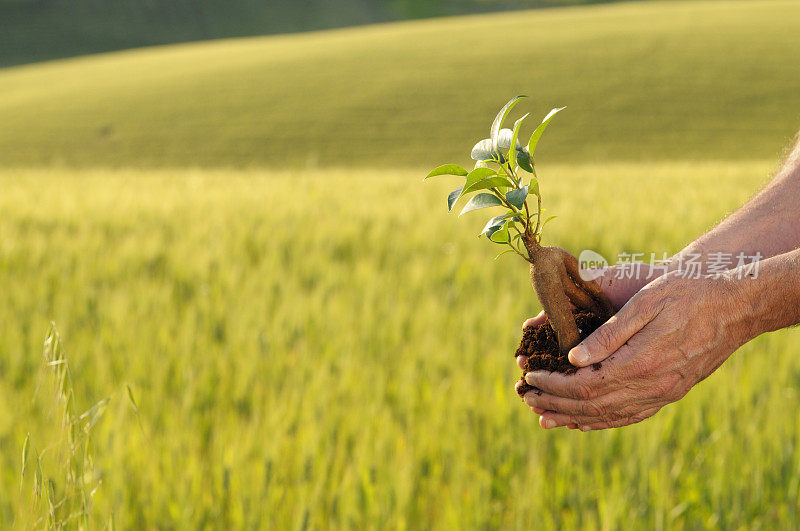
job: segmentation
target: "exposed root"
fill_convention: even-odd
[[[595,307],[592,311],[597,315],[605,320],[608,319],[615,313],[610,301],[598,284],[590,280],[584,280],[580,275],[580,271],[578,262],[576,258],[564,249],[557,248],[560,252],[562,256],[567,274],[575,285],[582,292],[588,295],[592,300]],[[575,307],[582,308],[574,300]]]
[[[554,247],[540,247],[538,243],[525,241],[531,260],[531,281],[546,314],[558,338],[559,352],[564,355],[580,341],[579,331],[573,316],[573,307],[592,313],[605,321],[614,314],[610,302],[598,285],[591,281],[585,281],[580,277],[578,263],[572,255],[563,249]]]

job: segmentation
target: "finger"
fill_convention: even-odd
[[[516,361],[519,368],[524,370],[525,366],[525,364],[528,360],[528,356],[520,355],[516,357]]]
[[[597,423],[601,422],[600,419],[582,419],[576,416],[572,415],[557,413],[549,411],[545,411],[540,417],[539,422],[540,426],[545,429],[550,429],[567,426],[574,424],[580,426],[583,424]]]
[[[542,311],[534,317],[528,319],[523,323],[522,328],[523,330],[530,326],[537,326],[545,322],[545,315],[544,311]]]
[[[622,278],[628,275],[620,275],[620,269],[630,264],[623,264],[615,266],[607,267],[602,269],[602,273],[595,275],[596,281],[603,292],[607,294],[610,301],[614,309],[621,309],[649,280],[645,282],[638,280],[643,277],[638,273],[642,270],[636,269],[633,273],[632,278]]]
[[[582,401],[574,399],[561,397],[541,392],[529,391],[523,398],[524,402],[530,407],[561,414],[574,415],[582,415],[586,414],[582,410]]]
[[[622,419],[585,425],[582,425],[578,428],[582,431],[593,431],[621,427],[638,423],[656,414],[660,409],[660,407],[654,407]]]
[[[540,415],[546,411],[547,410],[540,408],[536,407],[532,407],[529,404],[529,406],[535,414]],[[518,396],[519,394],[519,387],[525,382],[519,381],[515,384],[515,392]]]
[[[618,349],[655,317],[660,309],[660,305],[649,303],[649,294],[643,294],[635,297],[598,329],[569,352],[569,362],[576,366],[583,367],[603,361]]]
[[[551,429],[557,427],[562,427],[571,425],[586,426],[593,425],[605,422],[610,422],[617,419],[606,419],[599,417],[591,416],[587,416],[576,414],[562,413],[549,410],[545,410],[540,416],[540,425],[546,429]]]
[[[626,389],[622,389],[593,400],[580,400],[555,396],[545,393],[529,392],[525,394],[524,401],[528,406],[563,414],[579,416],[583,422],[592,419],[603,419],[610,415],[613,416],[628,405],[630,398],[630,394]]]
[[[539,408],[535,407],[531,407],[531,410],[538,415],[541,415],[545,413],[546,411],[546,410]]]
[[[566,427],[571,430],[579,429],[579,424],[575,423],[567,423],[555,425],[552,424],[552,421],[548,420],[547,411],[546,413],[540,417],[539,422],[541,427],[545,429],[552,429],[556,427]]]
[[[598,371],[586,370],[570,375],[540,371],[529,372],[525,374],[525,381],[530,385],[537,388],[545,393],[562,397],[583,400],[593,399],[606,392],[599,391],[604,374],[606,370],[604,368]]]
[[[558,427],[566,426],[570,424],[577,424],[581,427],[589,427],[624,422],[622,425],[630,424],[632,419],[638,418],[643,414],[645,419],[655,413],[650,412],[654,407],[656,412],[664,402],[656,402],[652,400],[638,400],[634,403],[630,403],[626,406],[611,410],[601,416],[564,413],[548,410],[541,414],[540,424],[547,429]]]

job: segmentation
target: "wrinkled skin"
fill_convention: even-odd
[[[624,304],[617,314],[570,353],[570,361],[583,369],[569,376],[541,371],[525,374],[527,383],[538,388],[541,392],[531,391],[524,396],[525,403],[540,416],[540,425],[547,429],[563,426],[584,431],[619,427],[639,422],[653,415],[666,405],[680,399],[696,384],[711,374],[740,346],[751,338],[744,299],[738,294],[736,282],[726,277],[684,278],[676,272],[659,277],[636,293],[635,282],[618,281],[609,285],[605,277],[600,283],[614,305]],[[544,316],[538,316],[524,324],[537,324]],[[602,361],[601,367],[596,370],[589,365]],[[523,365],[526,359],[517,359]]]

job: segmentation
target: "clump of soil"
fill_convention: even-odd
[[[515,357],[520,355],[529,356],[523,371],[522,383],[517,390],[520,396],[537,389],[529,385],[524,381],[524,373],[542,370],[567,374],[575,373],[579,369],[570,363],[567,356],[559,354],[559,347],[557,337],[548,320],[537,326],[529,326],[524,329],[520,345],[515,353]],[[577,310],[573,311],[581,340],[587,337],[604,323],[603,319],[590,312]],[[599,363],[592,366],[593,370],[597,370],[601,367]]]

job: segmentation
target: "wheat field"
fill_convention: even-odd
[[[543,432],[512,390],[518,374],[512,355],[522,320],[538,310],[523,262],[507,256],[493,262],[495,250],[477,237],[483,218],[447,216],[443,198],[448,182],[420,184],[421,171],[391,171],[377,178],[369,171],[94,170],[41,169],[0,171],[0,267],[1,440],[0,520],[7,524],[33,514],[31,472],[20,486],[22,444],[28,434],[39,449],[59,437],[58,413],[42,383],[41,346],[51,318],[59,328],[72,373],[78,411],[108,396],[111,400],[90,434],[94,468],[88,482],[100,481],[91,515],[98,527],[112,517],[118,527],[318,528],[377,527],[622,527],[636,523],[651,528],[798,525],[797,499],[800,483],[798,363],[796,330],[755,339],[679,403],[666,408],[650,421],[621,430],[595,433]],[[674,251],[749,196],[769,176],[774,160],[742,163],[543,165],[540,174],[546,205],[560,214],[545,237],[575,252],[589,246],[604,253]],[[125,392],[128,385],[136,399],[138,416]]]

